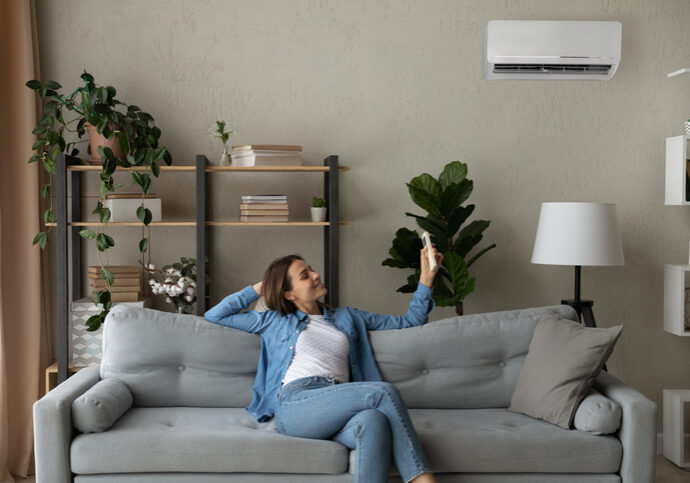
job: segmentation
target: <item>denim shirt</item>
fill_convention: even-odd
[[[217,305],[205,313],[205,319],[209,322],[261,335],[261,348],[253,391],[253,399],[247,411],[261,423],[273,418],[275,400],[280,390],[282,381],[292,359],[298,336],[308,323],[308,315],[299,310],[295,313],[283,316],[273,309],[264,312],[244,311],[260,297],[251,285],[238,292],[227,296]],[[422,325],[427,322],[429,314],[433,308],[432,289],[419,283],[406,316],[378,315],[350,307],[343,307],[332,310],[323,307],[325,320],[347,336],[350,347],[349,357],[351,381],[382,381],[381,376],[375,361],[367,334],[368,330],[400,329]]]

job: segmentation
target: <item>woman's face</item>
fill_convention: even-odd
[[[320,276],[317,272],[313,271],[311,266],[304,261],[300,260],[293,261],[288,270],[288,276],[292,285],[292,290],[285,292],[285,297],[297,305],[304,305],[311,304],[327,293],[327,290],[321,281]]]

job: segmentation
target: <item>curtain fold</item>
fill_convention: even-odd
[[[41,258],[40,248],[32,245],[33,238],[41,228],[39,198],[39,165],[27,163],[35,137],[32,132],[37,120],[37,99],[35,93],[24,86],[28,80],[39,77],[33,0],[1,0],[0,5],[0,120],[0,144],[2,151],[0,158],[0,479],[3,483],[15,481],[13,475],[25,477],[33,473],[33,440],[32,405],[41,395],[42,373],[49,359],[49,330],[43,308],[45,303],[42,293]]]

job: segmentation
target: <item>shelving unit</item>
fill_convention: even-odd
[[[686,469],[690,468],[689,437],[685,415],[687,407],[690,403],[690,390],[673,390],[663,389],[663,455],[677,465]],[[666,138],[666,162],[665,205],[690,205],[690,161],[688,157],[688,136],[684,135]],[[679,336],[690,336],[690,331],[685,323],[686,293],[690,284],[690,265],[666,265],[664,280],[664,330]],[[684,68],[671,72],[666,76],[670,78],[690,72],[690,68]]]
[[[339,165],[338,155],[330,155],[324,161],[324,166],[285,166],[230,167],[210,166],[206,155],[197,155],[195,165],[179,166],[160,166],[160,172],[192,172],[196,174],[196,219],[192,221],[162,222],[151,222],[150,227],[196,227],[196,257],[199,262],[209,258],[209,229],[219,227],[323,227],[324,246],[324,280],[329,289],[325,302],[337,307],[339,295],[338,269],[339,249],[339,226],[351,224],[339,220],[339,173],[350,169]],[[324,197],[329,208],[326,222],[291,221],[287,222],[245,222],[209,219],[209,175],[221,172],[263,172],[268,173],[283,172],[322,173],[324,177]],[[83,173],[100,172],[101,166],[81,165],[81,159],[62,154],[57,156],[56,165],[55,187],[57,207],[56,214],[57,222],[46,224],[57,228],[57,325],[58,337],[57,384],[67,379],[69,363],[68,323],[71,302],[84,296],[82,283],[83,257],[79,232],[85,226],[99,226],[97,222],[82,221],[81,208],[81,177]],[[206,294],[206,263],[197,263],[197,294]],[[197,296],[197,315],[203,315],[207,308],[205,297]],[[112,222],[109,227],[128,226],[144,226],[136,222]],[[148,167],[123,168],[118,166],[117,171],[151,171]],[[69,219],[67,205],[69,193],[71,197],[71,219]],[[72,279],[70,299],[69,273],[75,274]],[[69,250],[70,243],[72,247],[72,256],[70,261]]]

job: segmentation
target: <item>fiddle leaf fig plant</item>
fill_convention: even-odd
[[[437,306],[454,306],[458,315],[463,314],[463,299],[475,290],[476,279],[469,276],[469,268],[477,259],[496,246],[492,244],[469,256],[469,252],[482,240],[484,232],[491,223],[485,220],[477,220],[465,224],[475,208],[474,204],[463,205],[473,191],[473,181],[467,178],[467,165],[459,161],[453,161],[445,166],[438,178],[425,173],[412,179],[406,186],[414,203],[428,213],[424,216],[406,212],[406,216],[413,217],[421,229],[430,233],[432,242],[439,251],[445,255],[438,273],[434,280],[434,300]],[[383,260],[382,265],[402,269],[415,269],[414,273],[408,275],[406,284],[398,288],[398,292],[411,293],[416,290],[421,272],[419,253],[423,245],[418,231],[403,227],[398,230],[389,252],[390,258]]]
[[[41,197],[50,200],[49,206],[44,213],[44,221],[48,226],[35,237],[33,243],[45,248],[51,226],[56,220],[50,195],[53,178],[56,172],[56,159],[59,154],[78,156],[80,152],[76,145],[87,141],[82,139],[90,125],[94,127],[97,134],[110,141],[115,149],[105,145],[98,145],[97,152],[100,157],[100,176],[99,198],[92,213],[98,215],[98,228],[96,232],[86,229],[80,232],[81,237],[95,240],[102,278],[107,282],[107,288],[94,293],[94,302],[103,306],[102,312],[89,318],[86,324],[89,331],[97,331],[112,306],[111,293],[114,277],[108,268],[108,250],[115,246],[114,239],[104,232],[111,219],[111,211],[105,207],[106,194],[115,192],[123,183],[115,183],[113,175],[118,167],[131,169],[133,184],[139,186],[142,192],[142,202],[137,211],[137,216],[145,228],[145,236],[139,243],[139,251],[143,262],[148,251],[149,227],[152,217],[151,211],[144,205],[144,195],[149,194],[151,189],[151,179],[147,171],[158,177],[160,172],[159,162],[163,161],[168,165],[172,165],[172,157],[166,148],[158,145],[161,133],[152,116],[135,105],[129,105],[117,99],[115,87],[97,85],[92,75],[85,71],[80,77],[83,83],[68,95],[60,93],[61,85],[55,81],[30,80],[25,84],[31,89],[35,90],[44,102],[41,116],[33,132],[38,137],[32,148],[37,152],[29,158],[28,163],[40,162],[47,174],[47,183],[39,189]],[[89,144],[86,151],[90,158],[95,156]]]

